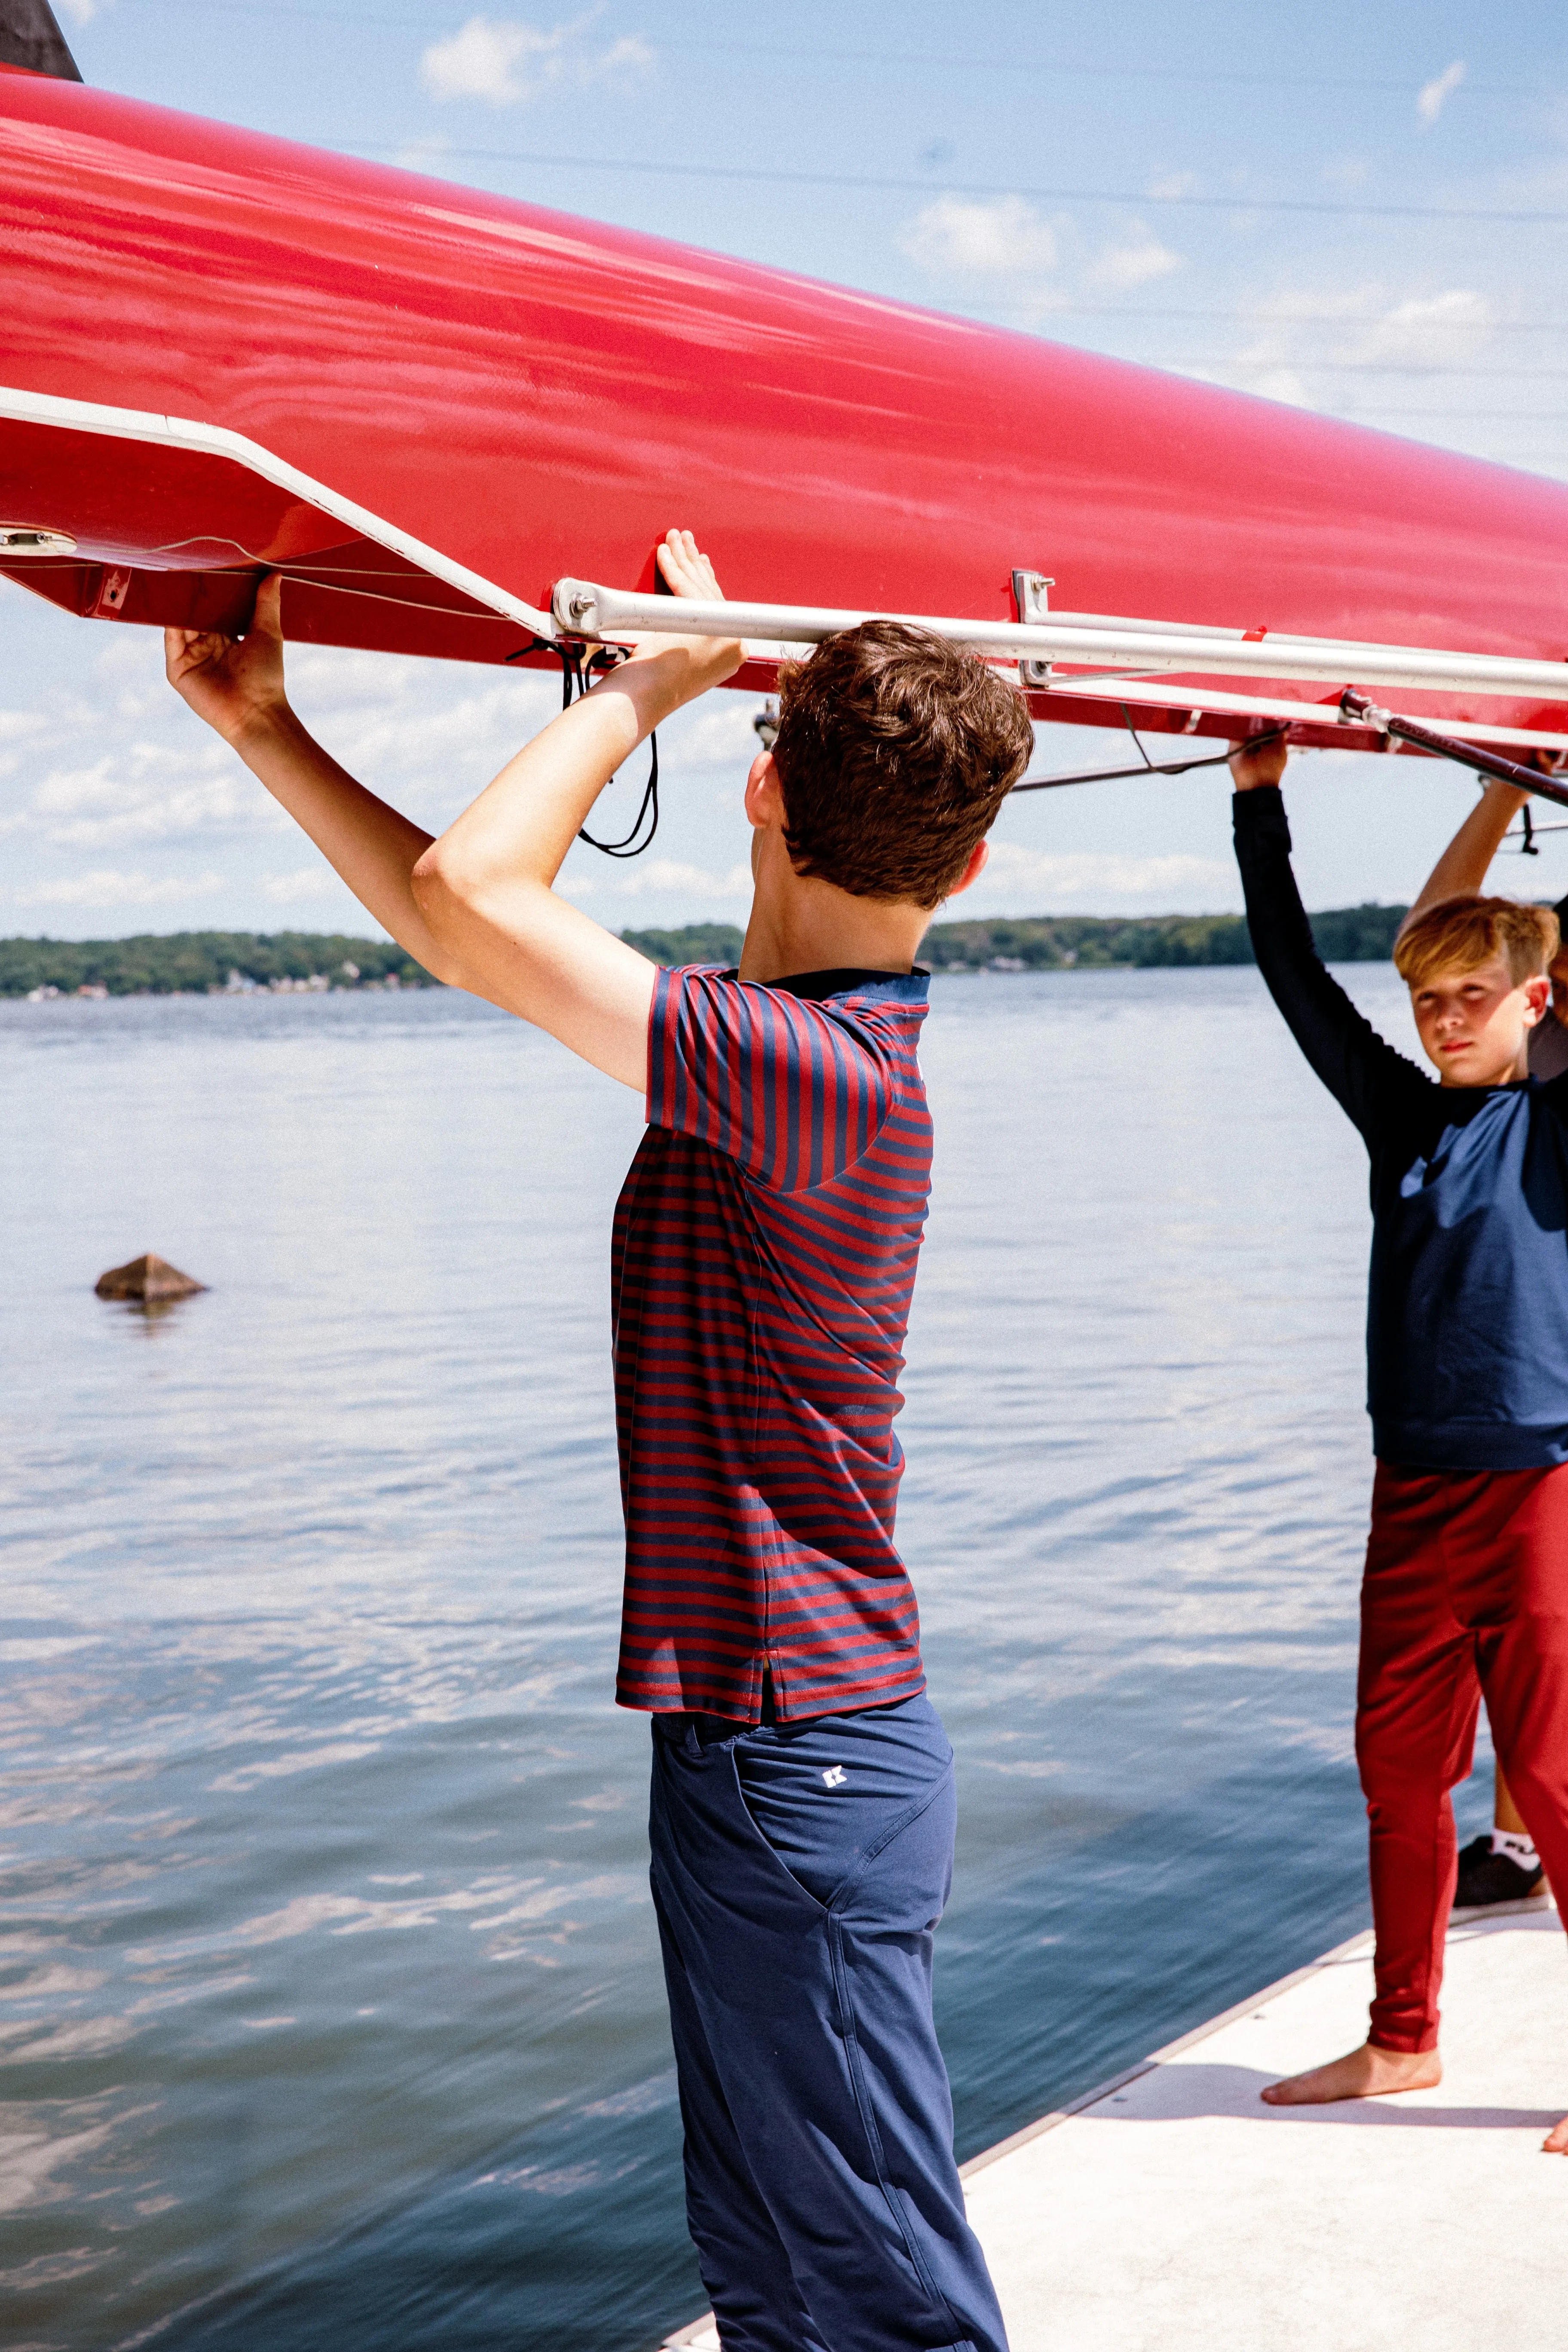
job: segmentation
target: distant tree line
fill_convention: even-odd
[[[37,992],[118,995],[294,988],[351,988],[432,985],[431,976],[393,942],[289,931],[277,934],[194,932],[90,941],[15,939],[0,940],[0,997],[27,996]],[[921,953],[935,971],[1101,969],[1250,964],[1254,961],[1245,919],[1239,916],[1127,918],[1070,917],[943,922],[931,927]],[[1405,908],[1369,904],[1310,917],[1320,952],[1330,961],[1385,961]],[[743,934],[731,924],[696,924],[671,929],[629,929],[621,936],[660,964],[738,961]]]
[[[224,992],[229,989],[327,983],[331,988],[384,986],[392,978],[402,985],[432,985],[430,976],[397,945],[346,936],[288,932],[268,935],[213,931],[138,936],[119,940],[60,941],[45,939],[0,939],[0,996],[17,997],[52,989],[66,996],[84,990],[113,995]]]
[[[677,929],[626,929],[619,936],[650,960],[666,966],[696,963],[718,963],[729,968],[737,964],[743,941],[742,929],[731,924],[694,924]]]
[[[1246,921],[1240,915],[1132,919],[1075,917],[946,921],[932,926],[921,946],[921,961],[935,971],[1102,969],[1252,964],[1255,961]],[[1328,961],[1386,961],[1406,908],[1369,904],[1319,913],[1310,918],[1319,951]],[[621,935],[632,945],[661,964],[714,961],[735,963],[743,936],[736,927],[710,924],[675,929],[627,930]]]

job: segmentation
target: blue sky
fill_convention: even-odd
[[[797,4],[773,16],[690,0],[519,14],[370,0],[63,0],[58,11],[87,79],[100,86],[1005,324],[1568,478],[1568,358],[1562,222],[1568,217],[1568,17],[1535,0],[1499,5],[1102,6]],[[73,623],[0,586],[0,930],[76,936],[202,926],[367,928],[352,901],[235,761],[167,695],[153,634]],[[973,912],[1145,912],[1235,906],[1225,783],[1214,778],[1033,796],[1005,812]],[[468,667],[315,652],[295,662],[296,698],[333,751],[433,828],[455,813],[550,709],[544,686]],[[629,866],[574,852],[567,887],[611,925],[741,916],[745,901],[741,782],[753,742],[749,700],[722,695],[667,731],[664,826],[652,854]],[[1407,897],[1474,788],[1448,770],[1323,754],[1299,761],[1290,801],[1309,904]],[[1568,887],[1568,833],[1499,869],[1503,887],[1554,896]],[[1097,761],[1113,739],[1042,730],[1040,767]]]

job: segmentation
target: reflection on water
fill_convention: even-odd
[[[172,1297],[163,1299],[132,1300],[114,1303],[121,1313],[146,1335],[152,1336],[162,1323],[188,1308],[189,1297]]]
[[[645,1873],[646,1726],[610,1704],[620,1559],[607,1356],[608,1213],[639,1127],[637,1101],[487,1008],[437,994],[0,1007],[8,1106],[5,1608],[0,1641],[0,2311],[6,2342],[93,2352],[156,2333],[171,2352],[638,2347],[702,2305],[679,2214],[678,2120]],[[1284,1042],[1251,971],[963,978],[937,983],[923,1055],[939,1125],[937,1193],[910,1348],[902,1533],[921,1591],[931,1684],[958,1751],[963,1806],[958,1885],[939,1944],[940,2008],[967,2154],[1330,1944],[1363,1916],[1362,1825],[1349,1746],[1355,1578],[1369,1475],[1358,1357],[1366,1228],[1362,1148]],[[98,1272],[150,1247],[200,1273],[210,1291],[148,1312],[94,1298]],[[1364,967],[1349,978],[1375,1018],[1397,1016],[1394,975]]]

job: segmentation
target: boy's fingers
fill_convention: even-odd
[[[280,612],[282,573],[275,571],[266,576],[258,588],[251,628],[258,628],[266,635],[281,636]]]
[[[674,594],[692,599],[722,601],[723,593],[709,558],[702,553],[692,531],[672,528],[656,550],[656,560],[658,572]]]
[[[692,531],[671,528],[657,552],[661,569],[671,570],[700,579],[710,578],[713,572],[710,562],[702,552]]]

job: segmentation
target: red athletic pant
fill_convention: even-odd
[[[1485,1693],[1496,1750],[1566,1921],[1568,1917],[1568,1466],[1514,1472],[1442,1473],[1403,1470],[1377,1464],[1362,1609],[1356,1749],[1371,1827],[1370,1862],[1377,1955],[1369,2039],[1385,2049],[1415,2052],[1436,2046],[1446,1928],[1456,1881],[1456,1832],[1448,1791],[1470,1772],[1479,1698]]]

